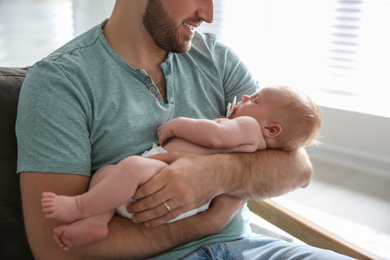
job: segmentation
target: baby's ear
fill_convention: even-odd
[[[281,125],[275,123],[271,123],[266,126],[264,126],[262,130],[263,136],[270,137],[274,137],[278,136],[282,132],[282,128]]]

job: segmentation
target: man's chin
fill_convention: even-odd
[[[191,49],[192,45],[192,41],[193,37],[185,37],[185,39],[184,40],[182,36],[181,39],[182,40],[177,40],[175,43],[171,42],[171,44],[167,43],[166,46],[168,48],[164,48],[164,46],[159,46],[163,49],[168,52],[170,52],[182,54],[186,53]],[[178,39],[180,39],[179,37]]]
[[[187,53],[189,50],[190,52],[190,50],[192,46],[191,42],[190,42],[186,44],[184,48],[183,46],[183,51],[179,53]]]

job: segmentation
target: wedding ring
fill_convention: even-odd
[[[172,211],[170,207],[168,206],[166,202],[164,202],[164,206],[166,207],[169,212],[171,212]]]

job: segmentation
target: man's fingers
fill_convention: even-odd
[[[134,222],[139,223],[146,222],[156,218],[159,218],[171,212],[172,211],[168,211],[167,207],[163,204],[161,204],[153,208],[133,215],[132,218]]]
[[[179,216],[182,213],[177,213],[180,211],[177,209],[173,211],[166,214],[161,217],[153,219],[149,221],[146,221],[145,224],[146,227],[156,227],[163,224],[167,223],[172,220]]]
[[[185,213],[188,213],[191,209],[191,207],[182,207],[169,211],[167,209],[164,211],[168,212],[160,217],[152,219],[148,221],[145,221],[145,226],[148,227],[156,227],[163,224],[167,223],[170,221],[175,219],[181,215]],[[187,214],[186,217],[191,216]],[[183,215],[180,219],[184,218]]]
[[[143,197],[139,198],[135,196],[133,197],[136,201],[128,205],[128,210],[132,213],[138,213],[153,209],[164,203],[165,201],[169,199],[169,197],[167,197],[163,194],[161,190],[154,193],[153,192],[153,196]]]
[[[154,208],[138,213],[133,215],[133,221],[139,223],[145,222],[146,227],[147,226],[157,226],[165,223],[175,218],[181,214],[184,213],[182,208],[176,208],[176,207],[171,200],[167,200],[169,201],[162,203]]]
[[[153,176],[152,178],[142,185],[138,187],[133,197],[133,199],[137,200],[141,200],[141,199],[156,193],[162,189],[164,188],[165,184],[158,175]]]

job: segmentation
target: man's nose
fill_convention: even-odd
[[[197,12],[197,16],[204,21],[208,23],[212,23],[214,18],[213,4],[213,0],[202,0],[200,1],[199,2],[199,8]]]

